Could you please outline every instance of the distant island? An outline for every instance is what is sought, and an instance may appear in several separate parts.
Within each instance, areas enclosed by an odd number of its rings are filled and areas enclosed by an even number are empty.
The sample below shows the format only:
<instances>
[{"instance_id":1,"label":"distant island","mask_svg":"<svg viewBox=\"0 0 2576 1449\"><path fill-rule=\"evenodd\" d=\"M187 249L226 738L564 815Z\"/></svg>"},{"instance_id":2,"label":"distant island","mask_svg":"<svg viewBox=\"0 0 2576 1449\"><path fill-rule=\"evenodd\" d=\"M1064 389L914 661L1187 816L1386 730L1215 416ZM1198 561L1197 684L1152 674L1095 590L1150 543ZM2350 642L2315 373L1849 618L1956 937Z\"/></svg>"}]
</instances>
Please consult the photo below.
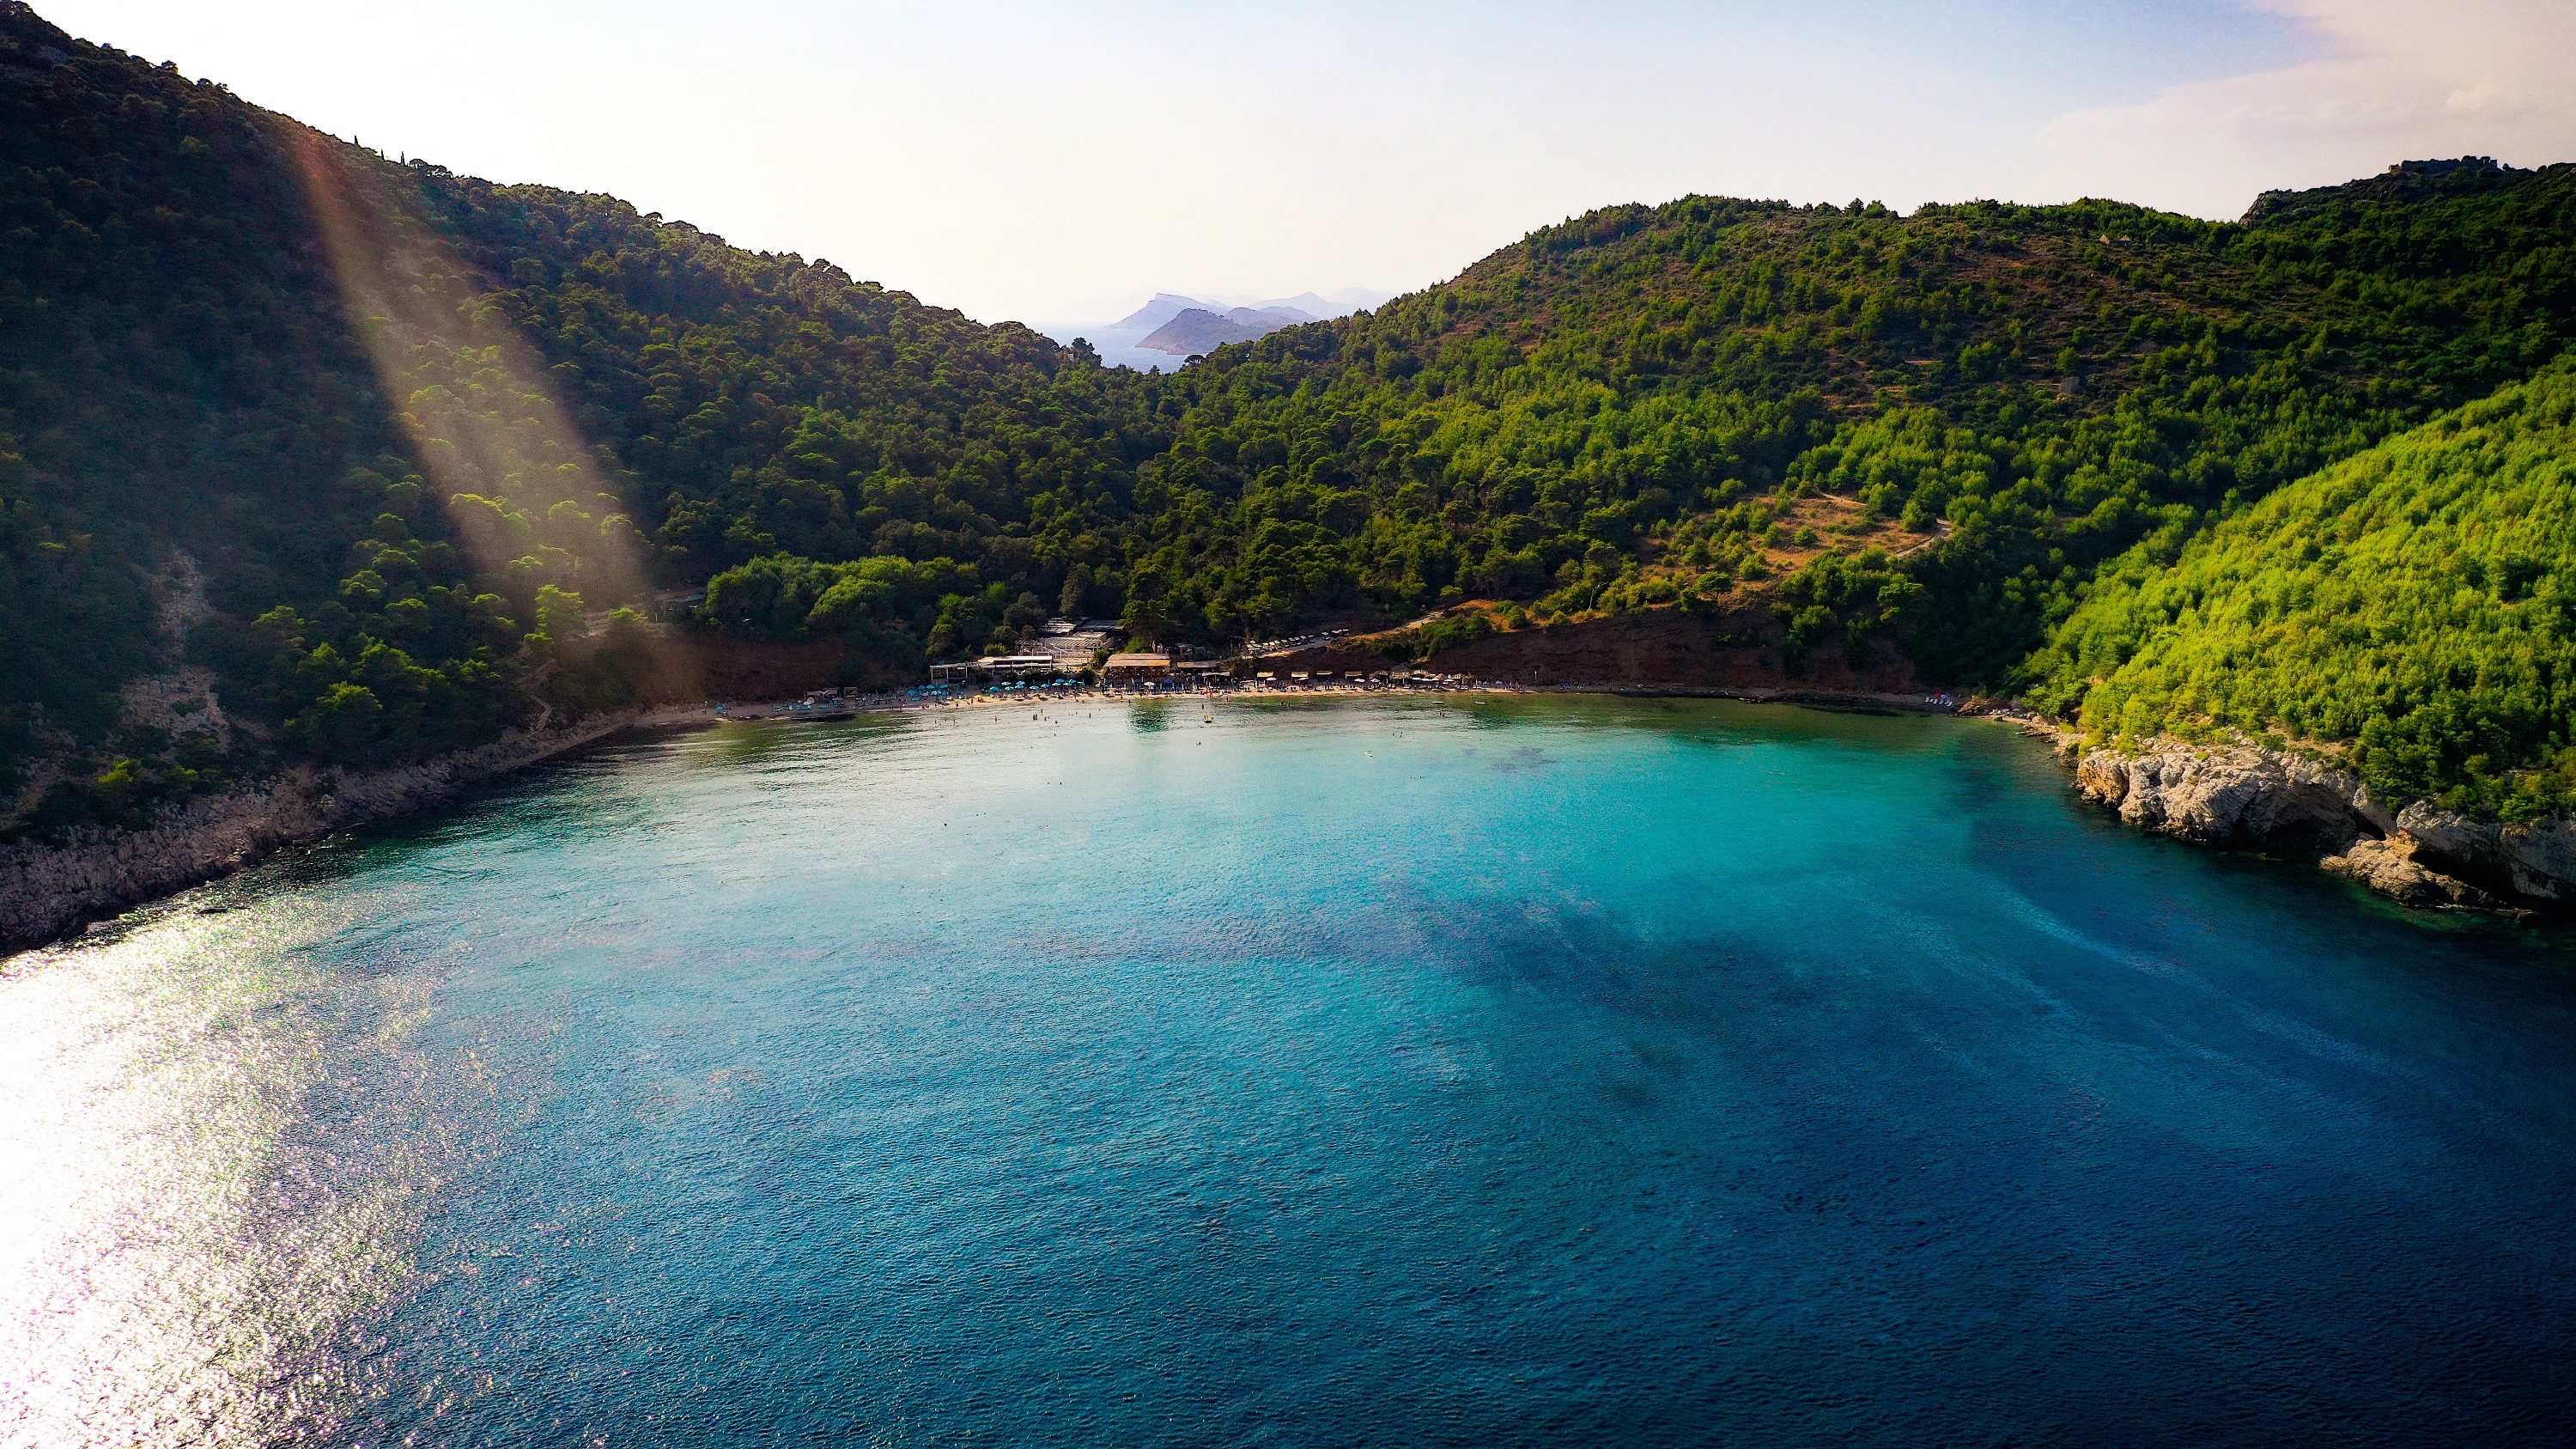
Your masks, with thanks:
<instances>
[{"instance_id":1,"label":"distant island","mask_svg":"<svg viewBox=\"0 0 2576 1449\"><path fill-rule=\"evenodd\" d=\"M1319 320L1312 315L1287 306L1270 306L1261 308L1235 307L1221 314L1197 306L1185 309L1141 340L1139 347L1181 356L1205 353L1225 344L1250 341L1287 326Z\"/></svg>"},{"instance_id":2,"label":"distant island","mask_svg":"<svg viewBox=\"0 0 2576 1449\"><path fill-rule=\"evenodd\" d=\"M1346 288L1324 295L1310 290L1290 297L1255 300L1212 299L1162 292L1116 322L1053 324L1041 329L1068 345L1078 337L1091 345L1104 361L1142 371L1170 370L1176 362L1203 355L1225 345L1252 341L1285 327L1327 320L1380 306L1390 295L1361 288Z\"/></svg>"}]
</instances>

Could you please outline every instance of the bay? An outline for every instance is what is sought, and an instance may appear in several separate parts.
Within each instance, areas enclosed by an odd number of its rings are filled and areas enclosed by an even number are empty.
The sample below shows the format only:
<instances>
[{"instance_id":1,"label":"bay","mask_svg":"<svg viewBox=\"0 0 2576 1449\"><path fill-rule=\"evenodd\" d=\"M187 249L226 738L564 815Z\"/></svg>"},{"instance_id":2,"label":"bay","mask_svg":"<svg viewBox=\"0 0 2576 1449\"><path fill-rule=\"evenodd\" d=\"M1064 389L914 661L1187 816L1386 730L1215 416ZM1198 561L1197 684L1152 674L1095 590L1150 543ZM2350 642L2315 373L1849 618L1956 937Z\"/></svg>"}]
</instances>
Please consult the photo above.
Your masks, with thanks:
<instances>
[{"instance_id":1,"label":"bay","mask_svg":"<svg viewBox=\"0 0 2576 1449\"><path fill-rule=\"evenodd\" d=\"M1360 1444L2555 1442L2576 1413L2576 963L2551 933L2405 915L2310 870L2144 839L2077 805L2044 750L1990 723L1717 703L1540 698L1060 705L635 737L384 834L283 860L0 969L0 1430L24 1444Z\"/></svg>"}]
</instances>

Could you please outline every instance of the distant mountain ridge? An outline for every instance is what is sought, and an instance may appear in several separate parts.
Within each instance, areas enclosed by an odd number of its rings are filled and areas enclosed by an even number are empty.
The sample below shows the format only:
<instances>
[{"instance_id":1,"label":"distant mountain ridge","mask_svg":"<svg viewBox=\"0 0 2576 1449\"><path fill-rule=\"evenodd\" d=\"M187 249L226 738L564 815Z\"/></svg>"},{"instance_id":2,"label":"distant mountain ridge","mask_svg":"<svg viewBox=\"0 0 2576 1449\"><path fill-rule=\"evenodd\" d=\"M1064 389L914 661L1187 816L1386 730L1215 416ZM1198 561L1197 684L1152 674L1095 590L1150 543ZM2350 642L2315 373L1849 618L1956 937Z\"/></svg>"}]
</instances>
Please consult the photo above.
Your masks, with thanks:
<instances>
[{"instance_id":1,"label":"distant mountain ridge","mask_svg":"<svg viewBox=\"0 0 2576 1449\"><path fill-rule=\"evenodd\" d=\"M1176 361L1206 353L1226 344L1251 341L1287 326L1324 321L1380 306L1391 299L1388 294L1351 286L1324 295L1311 290L1283 299L1203 298L1163 291L1115 323L1056 323L1040 330L1066 344L1078 337L1088 341L1105 362L1141 370L1170 370Z\"/></svg>"},{"instance_id":2,"label":"distant mountain ridge","mask_svg":"<svg viewBox=\"0 0 2576 1449\"><path fill-rule=\"evenodd\" d=\"M1236 307L1221 314L1199 307L1186 308L1135 344L1142 348L1180 356L1203 354L1228 343L1251 341L1283 327L1321 320L1315 316L1292 307L1273 305L1260 308Z\"/></svg>"},{"instance_id":3,"label":"distant mountain ridge","mask_svg":"<svg viewBox=\"0 0 2576 1449\"><path fill-rule=\"evenodd\" d=\"M1116 330L1133 331L1141 335L1152 331L1178 316L1183 311L1210 305L1189 297L1170 293L1159 293L1134 312L1111 326Z\"/></svg>"}]
</instances>

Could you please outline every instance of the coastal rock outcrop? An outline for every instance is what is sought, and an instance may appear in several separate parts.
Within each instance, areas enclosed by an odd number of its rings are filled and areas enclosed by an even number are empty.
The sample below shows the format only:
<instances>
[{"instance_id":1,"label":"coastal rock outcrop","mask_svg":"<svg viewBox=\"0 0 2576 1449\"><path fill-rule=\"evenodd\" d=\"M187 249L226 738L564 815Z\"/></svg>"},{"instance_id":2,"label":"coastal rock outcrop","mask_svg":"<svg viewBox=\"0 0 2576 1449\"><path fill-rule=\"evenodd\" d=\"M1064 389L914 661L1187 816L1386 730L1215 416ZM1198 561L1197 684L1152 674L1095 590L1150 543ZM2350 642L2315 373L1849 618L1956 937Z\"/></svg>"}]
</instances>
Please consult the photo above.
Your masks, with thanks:
<instances>
[{"instance_id":1,"label":"coastal rock outcrop","mask_svg":"<svg viewBox=\"0 0 2576 1449\"><path fill-rule=\"evenodd\" d=\"M2078 792L2139 828L2207 845L2258 849L2313 859L2322 867L2411 906L2499 910L2576 908L2576 819L2562 816L2528 822L2483 821L2417 801L2393 812L2353 774L2306 756L2245 745L2208 746L2161 738L2134 752L2083 744L2071 735L2050 730L2071 762Z\"/></svg>"},{"instance_id":2,"label":"coastal rock outcrop","mask_svg":"<svg viewBox=\"0 0 2576 1449\"><path fill-rule=\"evenodd\" d=\"M2416 858L2418 844L2402 833L2394 837L2356 840L2340 854L2327 856L2318 863L2326 870L2350 878L2385 896L2410 906L2502 909L2504 903L2488 893L2454 877L2432 870Z\"/></svg>"},{"instance_id":3,"label":"coastal rock outcrop","mask_svg":"<svg viewBox=\"0 0 2576 1449\"><path fill-rule=\"evenodd\" d=\"M191 800L141 830L82 828L66 841L0 846L0 949L16 949L53 939L114 910L230 873L272 850L442 803L475 784L597 741L625 727L634 717L621 712L546 729L513 732L482 747L411 766L365 773L300 765L253 784Z\"/></svg>"},{"instance_id":4,"label":"coastal rock outcrop","mask_svg":"<svg viewBox=\"0 0 2576 1449\"><path fill-rule=\"evenodd\" d=\"M2402 833L2416 843L2418 851L2452 871L2488 881L2515 896L2539 904L2560 907L2576 904L2576 821L2563 816L2534 821L2501 823L2478 820L2419 802L2400 812L2397 823Z\"/></svg>"},{"instance_id":5,"label":"coastal rock outcrop","mask_svg":"<svg viewBox=\"0 0 2576 1449\"><path fill-rule=\"evenodd\" d=\"M2303 757L2248 747L2210 748L2161 741L2133 756L2102 747L2082 750L2074 763L2078 789L2134 826L2206 844L2277 847L2295 845L2336 852L2363 835L2383 835L2396 823L2355 777Z\"/></svg>"}]
</instances>

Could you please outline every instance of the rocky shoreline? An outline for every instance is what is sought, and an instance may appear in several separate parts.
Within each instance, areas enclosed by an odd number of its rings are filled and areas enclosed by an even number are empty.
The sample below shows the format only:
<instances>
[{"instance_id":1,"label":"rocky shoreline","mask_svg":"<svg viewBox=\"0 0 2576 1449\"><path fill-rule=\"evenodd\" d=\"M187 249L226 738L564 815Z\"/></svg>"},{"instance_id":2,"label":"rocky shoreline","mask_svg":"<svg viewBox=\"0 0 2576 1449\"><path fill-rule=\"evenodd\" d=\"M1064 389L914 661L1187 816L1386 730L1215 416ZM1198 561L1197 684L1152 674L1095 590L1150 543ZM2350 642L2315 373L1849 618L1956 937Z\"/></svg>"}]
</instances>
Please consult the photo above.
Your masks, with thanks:
<instances>
[{"instance_id":1,"label":"rocky shoreline","mask_svg":"<svg viewBox=\"0 0 2576 1449\"><path fill-rule=\"evenodd\" d=\"M2246 745L2201 745L2161 738L2131 753L2089 743L2044 721L2024 720L2023 727L2051 739L2072 771L2077 792L2137 828L2204 845L2250 849L2309 861L2407 906L2560 915L2576 909L2576 820L2563 815L2539 821L2508 823L2478 820L2419 801L2398 806L2376 799L2356 776L2305 756Z\"/></svg>"},{"instance_id":2,"label":"rocky shoreline","mask_svg":"<svg viewBox=\"0 0 2576 1449\"><path fill-rule=\"evenodd\" d=\"M2512 823L2481 821L2416 801L2391 810L2350 773L2302 755L2241 744L2209 745L2162 738L2132 752L2089 743L2054 722L2019 710L1900 692L1800 687L1699 687L1559 684L1544 691L1733 699L1753 701L1990 715L2051 742L2080 795L2139 829L2206 846L2245 849L2311 862L2409 907L2559 915L2576 913L2576 817ZM455 756L387 771L359 772L298 766L252 785L191 801L145 830L83 829L66 843L0 845L0 952L22 950L72 934L91 921L236 871L274 851L449 802L473 786L588 746L653 717L629 710L539 731L521 731Z\"/></svg>"},{"instance_id":3,"label":"rocky shoreline","mask_svg":"<svg viewBox=\"0 0 2576 1449\"><path fill-rule=\"evenodd\" d=\"M478 784L595 743L639 721L635 712L619 712L544 730L515 731L477 749L417 765L368 773L299 765L253 784L189 801L146 829L126 831L84 827L63 843L0 845L0 951L15 951L58 939L103 916L234 872L274 851L448 802Z\"/></svg>"}]
</instances>

